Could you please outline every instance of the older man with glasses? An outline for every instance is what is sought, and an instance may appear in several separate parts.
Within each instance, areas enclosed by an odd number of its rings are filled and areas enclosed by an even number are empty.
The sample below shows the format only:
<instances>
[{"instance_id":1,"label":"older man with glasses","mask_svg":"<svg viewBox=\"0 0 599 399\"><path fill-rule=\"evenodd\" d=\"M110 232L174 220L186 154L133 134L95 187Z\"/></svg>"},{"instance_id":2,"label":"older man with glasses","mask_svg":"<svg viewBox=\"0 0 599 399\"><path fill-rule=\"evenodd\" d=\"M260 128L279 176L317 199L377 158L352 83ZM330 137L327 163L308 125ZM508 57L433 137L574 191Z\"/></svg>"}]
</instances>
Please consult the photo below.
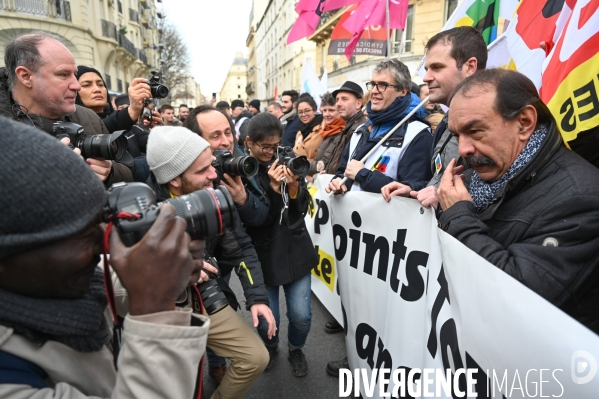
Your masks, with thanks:
<instances>
[{"instance_id":1,"label":"older man with glasses","mask_svg":"<svg viewBox=\"0 0 599 399\"><path fill-rule=\"evenodd\" d=\"M423 112L422 108L413 116L362 163L362 158L420 102L419 98L410 92L411 83L409 69L398 60L390 59L379 62L376 67L370 82L366 83L366 87L371 93L370 101L367 106L369 120L356 130L349 143L344 149L336 175L327 188L327 192L343 193L349 190L379 193L383 186L394 181L413 187L424 187L431 177L429 163L432 141L431 128L422 120ZM348 177L347 183L340 184L343 177Z\"/></svg>"}]
</instances>

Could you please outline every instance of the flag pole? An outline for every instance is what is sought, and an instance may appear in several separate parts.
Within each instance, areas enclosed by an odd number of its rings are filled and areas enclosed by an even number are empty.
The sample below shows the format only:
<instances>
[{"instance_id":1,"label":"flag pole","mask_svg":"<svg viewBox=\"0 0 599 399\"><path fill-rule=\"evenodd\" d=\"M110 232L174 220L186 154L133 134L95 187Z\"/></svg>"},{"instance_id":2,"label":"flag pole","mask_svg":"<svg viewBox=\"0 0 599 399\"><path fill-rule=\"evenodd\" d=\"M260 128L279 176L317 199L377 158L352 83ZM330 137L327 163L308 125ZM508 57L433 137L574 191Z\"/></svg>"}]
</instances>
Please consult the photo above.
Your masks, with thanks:
<instances>
[{"instance_id":1,"label":"flag pole","mask_svg":"<svg viewBox=\"0 0 599 399\"><path fill-rule=\"evenodd\" d=\"M386 28L387 34L387 58L391 58L391 42L390 21L390 17L389 0L385 0L386 2L386 20L387 30Z\"/></svg>"},{"instance_id":2,"label":"flag pole","mask_svg":"<svg viewBox=\"0 0 599 399\"><path fill-rule=\"evenodd\" d=\"M429 96L428 96L420 103L409 113L392 129L379 140L375 145L359 162L365 163L370 156L400 127L407 121L422 107L429 101ZM347 177L343 177L343 178L339 184L339 186L343 185L348 179ZM337 193L335 191L331 191L328 197L331 197ZM349 158L348 163L352 160Z\"/></svg>"}]
</instances>

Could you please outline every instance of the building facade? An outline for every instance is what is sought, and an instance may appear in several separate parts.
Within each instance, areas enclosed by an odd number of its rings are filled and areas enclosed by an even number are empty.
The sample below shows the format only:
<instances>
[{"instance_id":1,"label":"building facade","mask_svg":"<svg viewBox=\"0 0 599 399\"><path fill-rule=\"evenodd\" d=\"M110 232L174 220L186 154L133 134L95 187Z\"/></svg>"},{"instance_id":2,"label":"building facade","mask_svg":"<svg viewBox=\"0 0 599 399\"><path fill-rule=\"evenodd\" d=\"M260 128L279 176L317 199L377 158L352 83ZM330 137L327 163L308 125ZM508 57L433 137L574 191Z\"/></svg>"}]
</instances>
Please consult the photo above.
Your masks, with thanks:
<instances>
[{"instance_id":1,"label":"building facade","mask_svg":"<svg viewBox=\"0 0 599 399\"><path fill-rule=\"evenodd\" d=\"M92 66L102 72L110 93L126 93L130 82L136 77L150 78L150 71L159 69L160 53L159 34L156 19L164 16L157 10L153 0L4 0L0 4L0 56L3 64L5 45L14 37L33 30L43 30L60 36L73 54L78 65Z\"/></svg>"},{"instance_id":2,"label":"building facade","mask_svg":"<svg viewBox=\"0 0 599 399\"><path fill-rule=\"evenodd\" d=\"M195 80L192 76L186 76L184 83L178 86L173 89L172 102L172 106L177 109L181 104L185 104L191 109L204 104L204 96L202 95L200 86Z\"/></svg>"},{"instance_id":3,"label":"building facade","mask_svg":"<svg viewBox=\"0 0 599 399\"><path fill-rule=\"evenodd\" d=\"M316 43L305 38L287 45L287 35L298 17L294 9L297 1L293 0L269 0L260 14L258 4L260 0L254 0L254 17L258 21L255 26L250 26L250 31L254 28L253 38L255 55L255 64L249 68L248 78L256 85L251 95L260 100L262 108L274 100L275 92L280 96L283 91L291 89L300 90L302 68L306 59L310 58L314 64Z\"/></svg>"},{"instance_id":4,"label":"building facade","mask_svg":"<svg viewBox=\"0 0 599 399\"><path fill-rule=\"evenodd\" d=\"M237 52L220 92L220 99L230 103L234 100L238 99L246 103L248 98L246 92L248 59L244 58L241 52Z\"/></svg>"}]
</instances>

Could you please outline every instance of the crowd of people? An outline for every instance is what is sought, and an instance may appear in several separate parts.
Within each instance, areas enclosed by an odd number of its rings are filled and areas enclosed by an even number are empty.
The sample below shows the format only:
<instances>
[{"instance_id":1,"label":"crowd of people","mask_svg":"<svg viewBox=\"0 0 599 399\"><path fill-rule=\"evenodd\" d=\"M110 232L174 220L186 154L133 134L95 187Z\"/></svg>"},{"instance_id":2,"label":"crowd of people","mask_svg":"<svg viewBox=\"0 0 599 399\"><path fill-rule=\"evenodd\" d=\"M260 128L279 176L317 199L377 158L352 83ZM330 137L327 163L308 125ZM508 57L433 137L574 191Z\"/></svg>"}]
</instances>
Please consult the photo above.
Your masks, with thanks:
<instances>
[{"instance_id":1,"label":"crowd of people","mask_svg":"<svg viewBox=\"0 0 599 399\"><path fill-rule=\"evenodd\" d=\"M79 66L60 38L40 30L14 38L5 48L5 67L0 69L1 175L3 217L0 226L0 396L4 398L163 397L195 398L201 390L202 359L207 358L209 373L218 386L212 398L242 398L262 372L278 365L281 317L278 298L282 287L287 305L287 355L294 377L308 374L308 361L303 350L312 325L310 272L319 262L304 221L311 201L307 183L333 174L325 191L340 194L353 190L380 193L389 202L393 196L403 196L435 210L440 228L592 330L599 334L599 236L595 227L599 219L599 169L565 146L553 117L531 81L519 72L486 68L487 46L475 28L461 27L441 32L427 41L424 84L414 84L410 70L396 58L379 61L369 82L348 82L319 99L287 89L261 113L260 101L221 101L193 108L163 104L157 110L146 78L134 78L126 94L111 99L100 71L90 66ZM122 212L106 213L113 190L144 184L154 193L151 203L164 201L154 222L132 243L119 225L120 219L137 220L129 208L147 209L147 198L136 197ZM218 203L217 233L198 237L192 232L213 226L209 215L199 215L205 225L189 227L172 201L188 201L197 192L206 192ZM80 136L126 137L126 151L111 159ZM245 301L238 300L229 285L232 272L240 279ZM349 365L346 359L329 362L325 371L334 376ZM113 274L106 275L99 257L108 251ZM331 334L344 330L333 317L323 328ZM252 327L236 312L243 303L252 316ZM295 169L289 159L305 159L305 168ZM256 166L255 173L239 172L244 164ZM219 307L202 301L223 297ZM231 201L217 202L217 191ZM234 158L225 169L223 157ZM389 137L389 132L409 116Z\"/></svg>"}]
</instances>

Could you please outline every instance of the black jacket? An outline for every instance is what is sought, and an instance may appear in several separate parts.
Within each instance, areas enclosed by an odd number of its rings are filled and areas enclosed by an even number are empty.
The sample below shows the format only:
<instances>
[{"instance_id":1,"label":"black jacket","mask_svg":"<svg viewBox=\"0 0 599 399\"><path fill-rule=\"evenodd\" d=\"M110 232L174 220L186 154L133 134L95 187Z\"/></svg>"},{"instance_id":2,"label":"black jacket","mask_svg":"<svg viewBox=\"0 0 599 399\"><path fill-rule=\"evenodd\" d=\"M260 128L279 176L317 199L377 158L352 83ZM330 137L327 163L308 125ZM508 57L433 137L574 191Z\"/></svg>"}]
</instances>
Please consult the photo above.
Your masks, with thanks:
<instances>
[{"instance_id":1,"label":"black jacket","mask_svg":"<svg viewBox=\"0 0 599 399\"><path fill-rule=\"evenodd\" d=\"M229 274L233 269L237 273L246 297L246 310L255 304L269 304L268 296L265 287L261 267L256 252L252 246L250 237L245 233L237 212L234 212L235 222L235 227L218 236L206 239L206 256L216 258L221 275L217 281L227 296L230 305L236 310L239 305L234 294L222 277ZM158 202L170 199L170 194L167 186L158 184L152 173L146 183L156 192Z\"/></svg>"},{"instance_id":2,"label":"black jacket","mask_svg":"<svg viewBox=\"0 0 599 399\"><path fill-rule=\"evenodd\" d=\"M556 126L552 124L540 148L531 161L495 195L494 202L478 216L471 201L462 201L443 211L439 219L439 226L475 252L525 285L594 331L599 332L599 170L565 147Z\"/></svg>"},{"instance_id":3,"label":"black jacket","mask_svg":"<svg viewBox=\"0 0 599 399\"><path fill-rule=\"evenodd\" d=\"M9 88L4 66L0 70L0 115L28 124L32 124L39 129L51 134L52 132L53 123L59 121L49 119L41 116L22 112L16 112L16 107ZM105 134L109 133L106 127L96 113L89 109L76 105L76 109L74 113L64 116L60 120L79 124L84 128L87 135ZM129 182L133 181L133 163L126 165L112 160L112 168L111 173L104 183L106 187L110 187L113 183L122 182Z\"/></svg>"},{"instance_id":4,"label":"black jacket","mask_svg":"<svg viewBox=\"0 0 599 399\"><path fill-rule=\"evenodd\" d=\"M311 239L306 229L304 218L311 201L311 197L309 193L304 179L300 177L300 188L295 199L289 199L288 214L281 219L281 214L284 204L281 194L274 191L270 185L268 174L268 164L262 163L259 167L257 179L270 204L265 222L260 226L246 226L246 230L251 238L261 263L265 282L269 286L277 286L296 281L308 274L318 261Z\"/></svg>"}]
</instances>

